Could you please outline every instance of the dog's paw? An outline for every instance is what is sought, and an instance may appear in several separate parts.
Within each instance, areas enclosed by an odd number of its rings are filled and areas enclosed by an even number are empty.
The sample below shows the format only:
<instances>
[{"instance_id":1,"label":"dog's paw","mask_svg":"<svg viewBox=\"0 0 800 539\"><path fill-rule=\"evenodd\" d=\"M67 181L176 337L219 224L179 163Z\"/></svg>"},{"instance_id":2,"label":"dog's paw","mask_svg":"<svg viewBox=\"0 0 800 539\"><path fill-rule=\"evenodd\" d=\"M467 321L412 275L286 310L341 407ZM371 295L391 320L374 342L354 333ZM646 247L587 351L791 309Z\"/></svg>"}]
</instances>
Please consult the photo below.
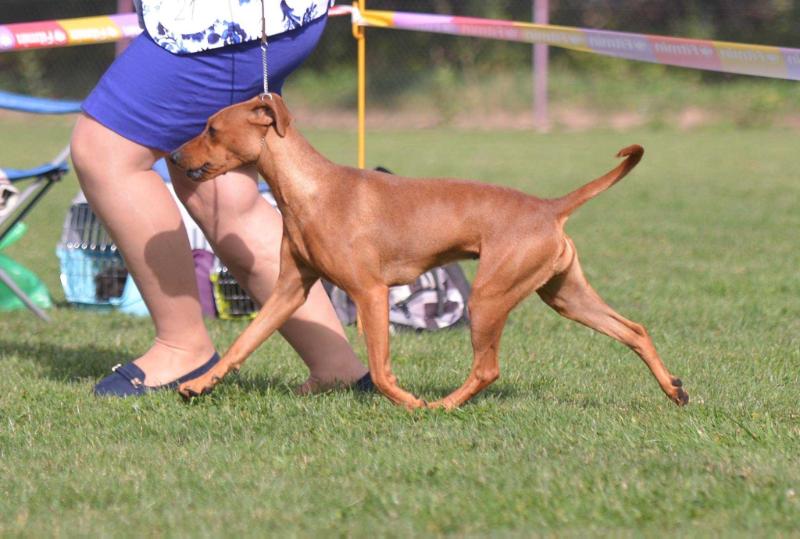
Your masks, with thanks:
<instances>
[{"instance_id":1,"label":"dog's paw","mask_svg":"<svg viewBox=\"0 0 800 539\"><path fill-rule=\"evenodd\" d=\"M182 397L184 401L189 401L201 394L191 387L186 387L186 384L182 384L182 385L178 387L178 394Z\"/></svg>"},{"instance_id":2,"label":"dog's paw","mask_svg":"<svg viewBox=\"0 0 800 539\"><path fill-rule=\"evenodd\" d=\"M409 411L413 411L419 409L424 409L428 407L428 403L421 399L414 399L399 403L403 406Z\"/></svg>"},{"instance_id":3,"label":"dog's paw","mask_svg":"<svg viewBox=\"0 0 800 539\"><path fill-rule=\"evenodd\" d=\"M441 399L427 404L428 409L443 409L447 411L451 411L458 407L456 404L446 399Z\"/></svg>"},{"instance_id":4,"label":"dog's paw","mask_svg":"<svg viewBox=\"0 0 800 539\"><path fill-rule=\"evenodd\" d=\"M184 400L188 401L194 398L202 395L206 395L212 392L215 385L219 382L219 378L215 376L210 379L209 382L204 381L203 377L185 382L178 387L178 391Z\"/></svg>"},{"instance_id":5,"label":"dog's paw","mask_svg":"<svg viewBox=\"0 0 800 539\"><path fill-rule=\"evenodd\" d=\"M689 394L682 388L683 382L678 378L673 377L671 381L672 385L672 390L669 395L672 401L679 406L683 406L688 404L689 400Z\"/></svg>"}]
</instances>

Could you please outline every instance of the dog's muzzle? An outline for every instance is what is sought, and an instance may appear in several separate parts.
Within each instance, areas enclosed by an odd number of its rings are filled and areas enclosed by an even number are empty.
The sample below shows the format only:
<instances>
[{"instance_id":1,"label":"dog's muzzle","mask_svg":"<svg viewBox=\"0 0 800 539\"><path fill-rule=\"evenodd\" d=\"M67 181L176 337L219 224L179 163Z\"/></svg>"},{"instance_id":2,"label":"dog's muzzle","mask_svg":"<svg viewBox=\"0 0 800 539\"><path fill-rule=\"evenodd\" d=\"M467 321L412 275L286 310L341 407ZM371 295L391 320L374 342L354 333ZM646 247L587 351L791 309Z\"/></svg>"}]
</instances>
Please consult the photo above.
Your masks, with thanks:
<instances>
[{"instance_id":1,"label":"dog's muzzle","mask_svg":"<svg viewBox=\"0 0 800 539\"><path fill-rule=\"evenodd\" d=\"M186 174L191 180L196 181L201 180L205 173L205 167L197 169L187 169Z\"/></svg>"},{"instance_id":2,"label":"dog's muzzle","mask_svg":"<svg viewBox=\"0 0 800 539\"><path fill-rule=\"evenodd\" d=\"M187 177L195 181L202 179L203 175L208 171L209 163L205 163L199 168L192 169L184 167L181 162L182 158L181 152L177 150L169 154L169 159L171 163L180 168L184 169Z\"/></svg>"}]
</instances>

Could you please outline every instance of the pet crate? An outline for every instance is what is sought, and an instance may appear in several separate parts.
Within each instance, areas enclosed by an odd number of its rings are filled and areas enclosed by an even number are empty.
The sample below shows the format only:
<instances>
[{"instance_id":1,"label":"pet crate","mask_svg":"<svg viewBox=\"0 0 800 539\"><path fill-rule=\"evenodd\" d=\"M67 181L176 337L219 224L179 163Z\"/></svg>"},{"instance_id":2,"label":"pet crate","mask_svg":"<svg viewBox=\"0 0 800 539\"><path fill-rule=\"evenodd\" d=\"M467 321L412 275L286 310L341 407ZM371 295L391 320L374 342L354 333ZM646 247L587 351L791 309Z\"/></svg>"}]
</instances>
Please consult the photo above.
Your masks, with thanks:
<instances>
[{"instance_id":1,"label":"pet crate","mask_svg":"<svg viewBox=\"0 0 800 539\"><path fill-rule=\"evenodd\" d=\"M244 290L229 271L216 256L210 276L213 289L214 301L219 318L223 319L246 318L254 318L259 309L257 305Z\"/></svg>"},{"instance_id":2,"label":"pet crate","mask_svg":"<svg viewBox=\"0 0 800 539\"><path fill-rule=\"evenodd\" d=\"M90 208L83 193L79 193L72 202L64 222L61 239L56 250L60 261L61 281L67 301L80 306L104 308L116 308L134 314L147 315L147 310L118 250L98 218ZM211 315L215 314L224 319L255 316L259 308L236 281L227 269L216 256L201 230L180 203L181 214L195 258L199 289L205 314ZM274 205L268 190L262 195ZM175 196L171 183L167 183L168 190ZM214 258L212 263L203 262L210 256ZM216 313L205 310L209 304Z\"/></svg>"},{"instance_id":3,"label":"pet crate","mask_svg":"<svg viewBox=\"0 0 800 539\"><path fill-rule=\"evenodd\" d=\"M64 222L61 239L55 251L60 261L61 281L67 301L80 305L103 307L111 307L119 304L128 280L128 273L121 255L99 220L90 208L84 196L80 193L72 202Z\"/></svg>"}]
</instances>

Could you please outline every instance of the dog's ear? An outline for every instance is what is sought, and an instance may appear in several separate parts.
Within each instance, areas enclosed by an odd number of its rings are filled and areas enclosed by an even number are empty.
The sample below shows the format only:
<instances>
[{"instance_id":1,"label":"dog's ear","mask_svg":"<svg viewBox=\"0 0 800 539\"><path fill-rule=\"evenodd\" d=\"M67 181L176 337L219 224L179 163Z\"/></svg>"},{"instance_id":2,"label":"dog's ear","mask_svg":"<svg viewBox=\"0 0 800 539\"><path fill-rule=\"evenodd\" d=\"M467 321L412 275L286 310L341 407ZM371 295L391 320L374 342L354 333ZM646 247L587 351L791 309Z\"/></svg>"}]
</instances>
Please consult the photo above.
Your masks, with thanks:
<instances>
[{"instance_id":1,"label":"dog's ear","mask_svg":"<svg viewBox=\"0 0 800 539\"><path fill-rule=\"evenodd\" d=\"M279 95L275 94L257 96L252 100L253 106L250 122L256 125L267 126L274 125L276 131L280 137L284 137L287 129L291 121L291 116L282 99Z\"/></svg>"}]
</instances>

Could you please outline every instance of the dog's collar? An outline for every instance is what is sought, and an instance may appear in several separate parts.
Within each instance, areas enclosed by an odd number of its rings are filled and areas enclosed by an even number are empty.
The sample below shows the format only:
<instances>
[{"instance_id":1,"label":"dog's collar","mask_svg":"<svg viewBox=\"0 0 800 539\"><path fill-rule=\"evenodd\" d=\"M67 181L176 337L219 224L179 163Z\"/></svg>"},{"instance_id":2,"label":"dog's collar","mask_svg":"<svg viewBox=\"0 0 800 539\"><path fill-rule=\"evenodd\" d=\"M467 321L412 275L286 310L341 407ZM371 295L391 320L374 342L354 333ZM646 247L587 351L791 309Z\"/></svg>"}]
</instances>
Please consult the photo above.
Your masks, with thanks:
<instances>
[{"instance_id":1,"label":"dog's collar","mask_svg":"<svg viewBox=\"0 0 800 539\"><path fill-rule=\"evenodd\" d=\"M273 95L270 91L269 93L261 93L259 96L260 101L263 102L267 98L271 100L274 100Z\"/></svg>"}]
</instances>

